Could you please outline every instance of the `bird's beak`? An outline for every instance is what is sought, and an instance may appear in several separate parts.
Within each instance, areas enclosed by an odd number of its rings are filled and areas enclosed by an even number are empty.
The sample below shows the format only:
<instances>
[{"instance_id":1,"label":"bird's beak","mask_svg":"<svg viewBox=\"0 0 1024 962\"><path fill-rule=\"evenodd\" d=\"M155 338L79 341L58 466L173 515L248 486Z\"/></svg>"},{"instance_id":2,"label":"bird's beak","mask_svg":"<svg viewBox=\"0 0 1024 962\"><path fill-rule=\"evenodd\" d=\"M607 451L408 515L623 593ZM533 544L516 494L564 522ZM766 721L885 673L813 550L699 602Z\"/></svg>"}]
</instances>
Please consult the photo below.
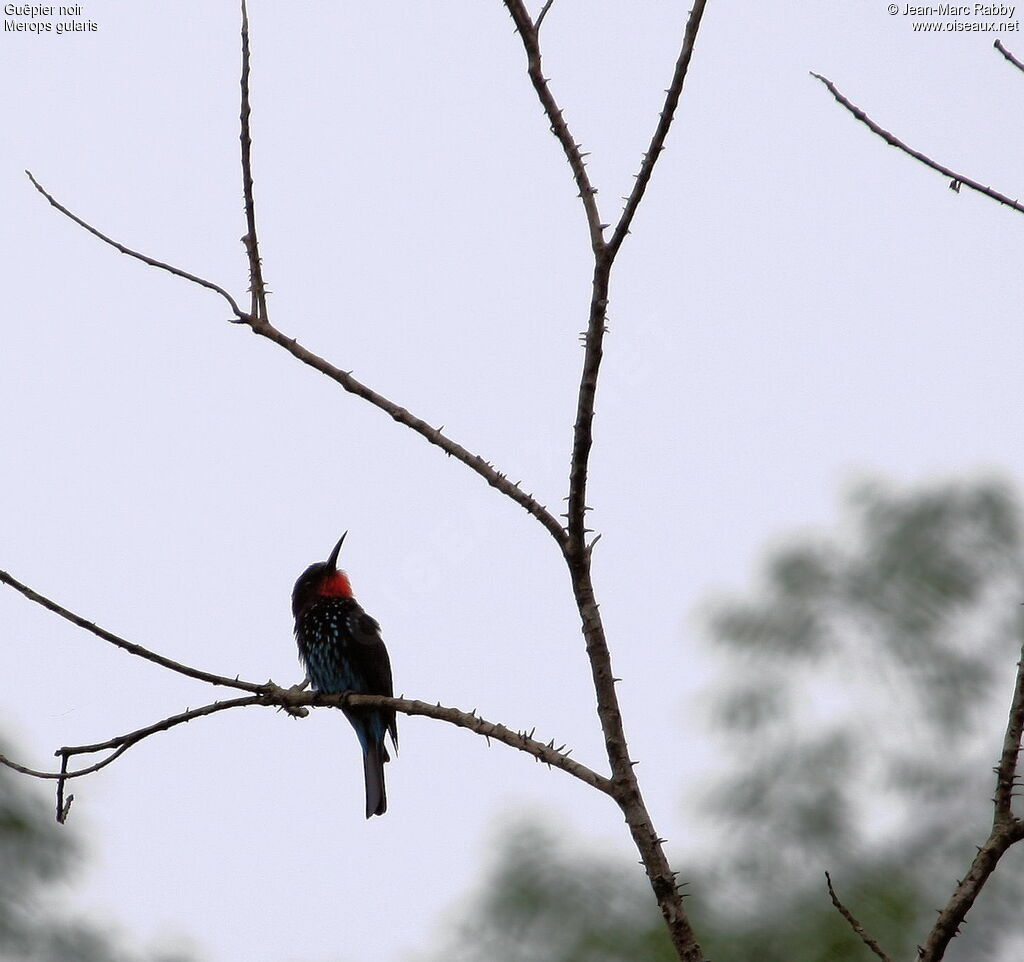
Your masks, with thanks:
<instances>
[{"instance_id":1,"label":"bird's beak","mask_svg":"<svg viewBox=\"0 0 1024 962\"><path fill-rule=\"evenodd\" d=\"M341 537L334 548L326 562L329 569L333 571L337 569L337 560L343 543L347 534L347 530Z\"/></svg>"}]
</instances>

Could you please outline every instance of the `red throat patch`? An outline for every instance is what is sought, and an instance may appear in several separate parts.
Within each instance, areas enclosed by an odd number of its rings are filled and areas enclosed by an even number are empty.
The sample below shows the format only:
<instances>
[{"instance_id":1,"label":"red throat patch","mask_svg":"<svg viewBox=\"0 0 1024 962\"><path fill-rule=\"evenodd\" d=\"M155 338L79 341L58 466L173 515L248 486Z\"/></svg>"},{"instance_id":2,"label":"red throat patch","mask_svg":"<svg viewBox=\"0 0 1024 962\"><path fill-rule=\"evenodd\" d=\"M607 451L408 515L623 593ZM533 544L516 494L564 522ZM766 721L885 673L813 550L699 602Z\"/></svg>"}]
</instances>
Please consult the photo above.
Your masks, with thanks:
<instances>
[{"instance_id":1,"label":"red throat patch","mask_svg":"<svg viewBox=\"0 0 1024 962\"><path fill-rule=\"evenodd\" d=\"M347 575L342 571L335 571L327 576L321 584L317 592L320 596L350 598L352 597L352 589Z\"/></svg>"}]
</instances>

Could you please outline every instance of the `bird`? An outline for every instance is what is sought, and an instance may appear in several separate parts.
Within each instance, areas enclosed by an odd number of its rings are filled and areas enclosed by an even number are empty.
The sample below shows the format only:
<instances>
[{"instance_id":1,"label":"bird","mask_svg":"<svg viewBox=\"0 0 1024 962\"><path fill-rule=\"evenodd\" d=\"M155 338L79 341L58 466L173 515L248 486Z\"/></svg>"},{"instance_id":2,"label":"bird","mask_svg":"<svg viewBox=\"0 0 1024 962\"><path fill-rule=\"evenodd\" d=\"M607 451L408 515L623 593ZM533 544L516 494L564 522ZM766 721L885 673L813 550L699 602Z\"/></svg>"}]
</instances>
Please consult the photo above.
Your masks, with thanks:
<instances>
[{"instance_id":1,"label":"bird","mask_svg":"<svg viewBox=\"0 0 1024 962\"><path fill-rule=\"evenodd\" d=\"M351 693L394 696L390 659L376 620L366 613L354 597L347 573L337 568L337 559L348 531L339 540L326 561L311 564L296 581L292 596L292 606L299 657L314 690L322 694ZM389 734L395 751L398 747L396 716L394 709L344 705L342 710L355 731L362 749L367 817L385 814L387 805L383 765L391 759L385 744L385 733Z\"/></svg>"}]
</instances>

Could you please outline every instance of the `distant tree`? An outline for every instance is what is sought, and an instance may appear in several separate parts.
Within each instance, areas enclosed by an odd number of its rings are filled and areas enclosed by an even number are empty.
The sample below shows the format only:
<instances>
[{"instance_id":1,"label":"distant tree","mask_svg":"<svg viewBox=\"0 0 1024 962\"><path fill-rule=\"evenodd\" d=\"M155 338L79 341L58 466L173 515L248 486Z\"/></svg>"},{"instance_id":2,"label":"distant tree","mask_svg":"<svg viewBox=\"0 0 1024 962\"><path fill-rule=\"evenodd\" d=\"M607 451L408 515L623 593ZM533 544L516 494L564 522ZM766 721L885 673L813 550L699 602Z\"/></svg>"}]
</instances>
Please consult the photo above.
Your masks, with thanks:
<instances>
[{"instance_id":1,"label":"distant tree","mask_svg":"<svg viewBox=\"0 0 1024 962\"><path fill-rule=\"evenodd\" d=\"M146 955L127 950L110 929L95 922L73 918L47 907L53 903L53 889L67 880L81 861L81 850L72 832L58 825L53 816L53 802L48 792L45 796L7 769L0 767L0 962L188 962L188 957L179 953L158 953Z\"/></svg>"},{"instance_id":2,"label":"distant tree","mask_svg":"<svg viewBox=\"0 0 1024 962\"><path fill-rule=\"evenodd\" d=\"M872 956L830 902L823 874L829 870L839 897L892 958L907 959L989 829L993 773L1005 724L1007 679L1024 638L1024 555L1020 509L1008 488L986 481L897 492L879 484L863 484L848 497L846 517L835 534L796 537L767 556L761 583L750 595L711 603L705 620L711 642L727 667L714 687L710 723L722 740L725 767L704 799L705 816L722 822L717 850L689 877L707 958L718 962L851 962ZM484 889L466 909L467 923L454 926L438 959L567 962L588 958L609 962L659 962L672 956L656 917L650 913L627 865L555 844L545 825L518 825L510 831ZM949 957L1019 962L1024 861L1011 851L973 910Z\"/></svg>"}]
</instances>

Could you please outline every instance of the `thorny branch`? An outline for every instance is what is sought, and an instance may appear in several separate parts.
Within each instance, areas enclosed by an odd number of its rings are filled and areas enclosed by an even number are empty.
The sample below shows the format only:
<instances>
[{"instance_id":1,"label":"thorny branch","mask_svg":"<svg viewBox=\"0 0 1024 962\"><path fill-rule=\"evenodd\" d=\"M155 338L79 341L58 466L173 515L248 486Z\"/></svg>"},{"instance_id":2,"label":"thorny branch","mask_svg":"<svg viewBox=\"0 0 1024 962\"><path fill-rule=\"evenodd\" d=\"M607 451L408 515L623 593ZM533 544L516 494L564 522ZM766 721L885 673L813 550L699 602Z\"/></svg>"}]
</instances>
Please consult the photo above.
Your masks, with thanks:
<instances>
[{"instance_id":1,"label":"thorny branch","mask_svg":"<svg viewBox=\"0 0 1024 962\"><path fill-rule=\"evenodd\" d=\"M1004 853L1014 844L1024 839L1024 819L1013 815L1012 802L1015 787L1019 787L1019 761L1024 731L1024 645L1018 663L1005 736L996 775L993 825L990 835L975 857L966 876L961 880L947 904L941 911L925 942L919 949L918 962L938 962L943 958L950 941L956 936L968 913Z\"/></svg>"},{"instance_id":2,"label":"thorny branch","mask_svg":"<svg viewBox=\"0 0 1024 962\"><path fill-rule=\"evenodd\" d=\"M611 240L606 242L596 198L581 151L543 74L538 27L551 5L545 5L534 24L522 0L504 0L525 49L528 74L551 126L569 162L586 215L594 257L592 289L571 454L566 531L568 536L562 544L582 625L614 787L614 794L631 832L679 958L685 962L702 962L704 957L689 920L673 872L643 800L626 740L609 649L591 578L591 555L594 542L586 543L587 482L592 445L596 394L602 358L612 267L649 182L673 121L707 0L695 0L686 25L680 51L654 134Z\"/></svg>"},{"instance_id":3,"label":"thorny branch","mask_svg":"<svg viewBox=\"0 0 1024 962\"><path fill-rule=\"evenodd\" d=\"M250 316L265 322L267 316L266 291L258 249L251 157L252 144L250 126L251 107L250 102L250 58L248 20L246 1L242 0L241 6L242 24L241 36L242 52L240 131L241 160L247 231L243 238L250 266L250 285L251 299Z\"/></svg>"},{"instance_id":4,"label":"thorny branch","mask_svg":"<svg viewBox=\"0 0 1024 962\"><path fill-rule=\"evenodd\" d=\"M0 581L16 589L28 599L119 648L166 669L215 685L225 686L251 693L247 696L218 702L171 716L146 727L101 743L59 749L55 754L66 759L77 755L111 751L111 755L89 767L71 772L49 773L31 769L0 755L0 763L23 774L38 778L65 780L93 773L105 767L130 747L149 736L195 719L233 708L255 705L276 706L295 716L305 716L307 707L353 705L390 707L409 715L419 715L439 719L517 748L554 767L559 768L606 793L611 793L611 781L571 758L565 748L539 742L529 735L483 719L474 711L468 712L415 700L356 694L324 695L297 688L283 688L269 681L261 684L217 675L184 665L109 632L33 590L4 571L0 571Z\"/></svg>"},{"instance_id":5,"label":"thorny branch","mask_svg":"<svg viewBox=\"0 0 1024 962\"><path fill-rule=\"evenodd\" d=\"M888 955L883 951L877 942L866 932L861 924L856 918L839 899L834 889L830 875L827 871L825 875L829 894L833 904L853 930L876 956L886 962L892 962Z\"/></svg>"},{"instance_id":6,"label":"thorny branch","mask_svg":"<svg viewBox=\"0 0 1024 962\"><path fill-rule=\"evenodd\" d=\"M269 320L256 227L249 127L249 55L248 22L243 3L241 144L243 184L248 233L243 237L248 262L253 305L251 313L243 312L233 297L222 286L128 248L104 234L60 203L26 171L32 183L53 207L90 233L116 249L147 264L219 293L231 305L235 322L247 326L255 333L279 345L299 360L335 381L345 390L367 401L474 471L490 485L521 506L544 526L561 546L567 538L563 526L545 507L482 457L471 452L403 407L371 389L352 376L351 372L338 368L274 327Z\"/></svg>"},{"instance_id":7,"label":"thorny branch","mask_svg":"<svg viewBox=\"0 0 1024 962\"><path fill-rule=\"evenodd\" d=\"M22 583L7 572L0 570L0 582L9 585L31 601L56 614L75 625L132 654L150 661L174 672L217 686L224 686L254 692L261 692L263 687L231 678L214 674L179 663L126 640L102 628L44 596Z\"/></svg>"},{"instance_id":8,"label":"thorny branch","mask_svg":"<svg viewBox=\"0 0 1024 962\"><path fill-rule=\"evenodd\" d=\"M923 945L918 947L918 962L940 962L953 938L957 935L967 915L1004 853L1014 844L1024 839L1024 819L1014 815L1012 806L1015 790L1019 785L1019 760L1024 732L1024 647L1022 647L1002 750L996 772L993 825L990 835L973 860L969 869L938 916ZM840 92L830 80L812 71L812 76L819 80L852 115L885 141L933 170L951 178L950 187L959 192L960 186L966 186L1019 212L1024 212L1024 204L951 169L912 148L878 124ZM829 891L836 906L878 955L885 957L838 900L829 880ZM1024 65L997 39L993 46L1012 64L1024 72Z\"/></svg>"},{"instance_id":9,"label":"thorny branch","mask_svg":"<svg viewBox=\"0 0 1024 962\"><path fill-rule=\"evenodd\" d=\"M249 265L251 308L246 314L222 287L131 250L105 236L57 202L32 179L53 206L94 235L124 253L217 292L228 300L237 322L268 339L458 459L539 520L559 544L568 565L590 661L612 778L606 778L569 759L567 753L464 712L418 702L367 696L341 696L356 704L388 704L403 712L439 718L507 743L571 774L615 798L625 816L681 961L704 962L671 869L640 793L625 738L608 647L591 580L591 552L596 539L586 544L587 478L593 438L594 407L606 325L611 269L645 192L672 123L707 0L696 0L687 20L682 45L654 133L610 242L605 240L594 188L587 173L585 161L543 74L538 31L554 0L546 0L535 22L521 0L503 0L517 28L527 56L528 73L544 111L570 165L586 215L595 264L572 448L566 526L494 467L404 409L283 334L269 320L256 227L250 127L248 15L242 0L241 160L247 231L243 239ZM189 711L100 745L61 749L62 769L60 774L40 773L15 765L21 772L58 780L58 818L67 814L62 792L66 781L103 767L146 736L208 714L243 705L274 704L298 715L306 705L341 704L317 695L227 679L178 664L114 636L39 595L8 575L2 579L32 600L132 653L196 678L249 691L252 695ZM111 755L86 769L67 773L69 756L109 750Z\"/></svg>"},{"instance_id":10,"label":"thorny branch","mask_svg":"<svg viewBox=\"0 0 1024 962\"><path fill-rule=\"evenodd\" d=\"M1017 211L1024 213L1024 206L1020 202L951 169L933 160L923 153L907 145L893 134L876 123L860 108L855 105L827 78L811 71L811 75L819 80L832 94L836 100L869 129L888 143L932 169L951 179L950 186L959 192L960 186L965 186Z\"/></svg>"},{"instance_id":11,"label":"thorny branch","mask_svg":"<svg viewBox=\"0 0 1024 962\"><path fill-rule=\"evenodd\" d=\"M562 111L559 107L550 89L548 79L543 75L541 50L539 44L539 26L551 5L543 7L536 24L532 20L523 0L503 0L521 38L527 57L529 77L549 122L551 131L560 142L573 174L586 215L592 248L596 254L604 247L603 230L606 225L601 223L596 201L597 190L591 183L580 147L571 133Z\"/></svg>"},{"instance_id":12,"label":"thorny branch","mask_svg":"<svg viewBox=\"0 0 1024 962\"><path fill-rule=\"evenodd\" d=\"M556 747L553 740L547 743L540 742L524 731L518 731L484 719L476 713L416 700L355 694L325 695L281 687L269 682L262 685L245 684L260 689L260 694L220 701L173 715L137 730L96 744L60 747L55 753L61 760L61 770L57 772L40 771L20 764L0 753L0 764L30 777L57 781L57 819L63 823L66 819L73 796L63 797L67 781L97 772L113 762L131 747L148 737L200 718L231 709L256 705L276 707L295 717L304 717L309 707L338 707L345 705L392 708L407 715L419 715L447 722L521 751L552 767L563 771L606 794L613 794L612 781L571 757L564 745ZM98 761L79 769L67 771L70 758L101 753L110 753Z\"/></svg>"}]
</instances>

